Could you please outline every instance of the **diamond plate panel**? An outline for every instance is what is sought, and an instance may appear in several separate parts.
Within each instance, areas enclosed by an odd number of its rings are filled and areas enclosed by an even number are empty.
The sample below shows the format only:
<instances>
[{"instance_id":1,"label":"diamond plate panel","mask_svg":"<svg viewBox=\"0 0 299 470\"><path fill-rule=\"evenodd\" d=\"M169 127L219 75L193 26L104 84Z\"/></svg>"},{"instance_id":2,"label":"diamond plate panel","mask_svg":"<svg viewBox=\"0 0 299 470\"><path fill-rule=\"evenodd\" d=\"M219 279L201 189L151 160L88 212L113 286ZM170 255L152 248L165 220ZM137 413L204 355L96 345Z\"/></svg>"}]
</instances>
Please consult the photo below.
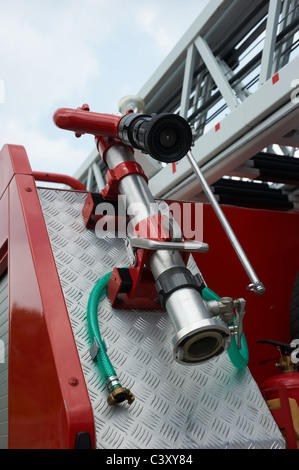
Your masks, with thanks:
<instances>
[{"instance_id":1,"label":"diamond plate panel","mask_svg":"<svg viewBox=\"0 0 299 470\"><path fill-rule=\"evenodd\" d=\"M8 342L9 332L8 309L8 270L0 276L0 449L8 449Z\"/></svg>"},{"instance_id":2,"label":"diamond plate panel","mask_svg":"<svg viewBox=\"0 0 299 470\"><path fill-rule=\"evenodd\" d=\"M112 407L107 406L107 390L101 379L96 364L92 362L88 350L90 346L86 322L86 309L89 296L96 281L115 267L123 267L129 264L123 238L97 238L94 231L86 230L81 213L87 194L49 189L39 189L39 195L76 343L94 414L97 447L109 449L146 449L245 448L285 448L285 443L248 368L239 371L231 364L227 352L205 364L198 366L183 366L173 361L171 342L173 331L171 322L165 311L112 310L107 298L103 298L99 306L99 321L101 333L108 343L108 353L123 386L131 389L136 398L131 406L123 405ZM190 268L193 272L198 271L195 263L191 261Z\"/></svg>"}]
</instances>

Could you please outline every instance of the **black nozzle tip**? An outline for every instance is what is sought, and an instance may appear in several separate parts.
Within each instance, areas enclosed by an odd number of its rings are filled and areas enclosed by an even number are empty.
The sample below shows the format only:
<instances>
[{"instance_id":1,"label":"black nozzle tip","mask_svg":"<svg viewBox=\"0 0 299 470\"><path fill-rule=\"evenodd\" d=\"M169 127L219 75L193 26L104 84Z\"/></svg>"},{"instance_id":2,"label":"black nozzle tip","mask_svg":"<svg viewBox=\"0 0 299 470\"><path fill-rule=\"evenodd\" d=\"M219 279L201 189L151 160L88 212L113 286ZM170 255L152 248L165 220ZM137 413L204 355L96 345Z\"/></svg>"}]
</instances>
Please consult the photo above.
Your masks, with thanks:
<instances>
[{"instance_id":1,"label":"black nozzle tip","mask_svg":"<svg viewBox=\"0 0 299 470\"><path fill-rule=\"evenodd\" d=\"M148 115L131 113L123 117L119 123L118 132L119 138L124 142L151 155L156 160L167 163L176 162L183 158L188 152L192 145L192 131L187 121L179 115L173 114L166 114Z\"/></svg>"},{"instance_id":2,"label":"black nozzle tip","mask_svg":"<svg viewBox=\"0 0 299 470\"><path fill-rule=\"evenodd\" d=\"M192 142L192 134L190 126L185 119L178 115L170 114L155 115L151 120L144 124L145 130L144 139L145 147L150 155L157 160L167 163L176 162L183 158L191 148Z\"/></svg>"}]
</instances>

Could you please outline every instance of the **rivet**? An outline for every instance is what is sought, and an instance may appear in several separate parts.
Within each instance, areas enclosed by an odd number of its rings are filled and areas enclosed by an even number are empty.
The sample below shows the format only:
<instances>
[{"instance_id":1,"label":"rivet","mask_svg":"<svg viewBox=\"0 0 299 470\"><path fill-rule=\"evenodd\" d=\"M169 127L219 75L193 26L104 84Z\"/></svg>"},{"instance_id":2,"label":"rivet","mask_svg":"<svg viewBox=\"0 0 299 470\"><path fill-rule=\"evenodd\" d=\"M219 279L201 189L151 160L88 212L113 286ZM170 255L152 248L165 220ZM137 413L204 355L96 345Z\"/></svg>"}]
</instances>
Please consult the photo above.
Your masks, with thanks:
<instances>
[{"instance_id":1,"label":"rivet","mask_svg":"<svg viewBox=\"0 0 299 470\"><path fill-rule=\"evenodd\" d=\"M79 384L79 380L75 377L70 377L68 381L69 385L73 386L77 386Z\"/></svg>"},{"instance_id":2,"label":"rivet","mask_svg":"<svg viewBox=\"0 0 299 470\"><path fill-rule=\"evenodd\" d=\"M26 186L25 191L30 192L32 192L32 188L28 187L27 188Z\"/></svg>"}]
</instances>

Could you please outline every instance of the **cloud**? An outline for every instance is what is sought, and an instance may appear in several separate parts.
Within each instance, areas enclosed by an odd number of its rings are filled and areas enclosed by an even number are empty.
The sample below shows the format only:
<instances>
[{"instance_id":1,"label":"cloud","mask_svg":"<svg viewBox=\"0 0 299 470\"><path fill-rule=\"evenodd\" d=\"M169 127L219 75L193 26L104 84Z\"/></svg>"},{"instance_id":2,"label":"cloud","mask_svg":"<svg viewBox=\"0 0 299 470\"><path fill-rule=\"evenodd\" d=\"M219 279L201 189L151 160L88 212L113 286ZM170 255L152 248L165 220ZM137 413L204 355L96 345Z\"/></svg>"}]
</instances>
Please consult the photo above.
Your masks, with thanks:
<instances>
[{"instance_id":1,"label":"cloud","mask_svg":"<svg viewBox=\"0 0 299 470\"><path fill-rule=\"evenodd\" d=\"M62 32L53 19L51 26L44 31L35 25L33 21L24 21L21 16L16 16L11 12L4 11L1 15L0 24L1 36L7 40L0 42L0 53L3 77L5 84L5 98L10 112L17 116L25 117L35 125L38 119L53 108L53 104L61 100L71 100L73 96L77 94L78 90L86 92L90 78L100 74L100 68L95 52L83 41L79 41L78 37L72 38L68 30Z\"/></svg>"},{"instance_id":2,"label":"cloud","mask_svg":"<svg viewBox=\"0 0 299 470\"><path fill-rule=\"evenodd\" d=\"M10 119L6 124L5 134L7 137L7 144L24 145L33 171L43 171L60 173L72 175L87 156L83 149L72 144L66 136L55 139L49 138L44 134L37 130L33 129L27 129L16 120Z\"/></svg>"},{"instance_id":3,"label":"cloud","mask_svg":"<svg viewBox=\"0 0 299 470\"><path fill-rule=\"evenodd\" d=\"M47 171L65 171L64 161L73 173L94 147L93 136L75 139L73 134L56 128L52 120L53 112L59 107L77 107L87 102L93 111L104 112L116 112L119 99L126 94L136 94L198 14L204 0L162 0L153 0L149 3L133 0L125 3L121 0L110 2L103 0L56 0L47 3L37 0L12 0L2 3L0 21L0 81L5 91L4 101L0 101L0 149L4 143L20 143L27 147L34 169L43 168L48 165Z\"/></svg>"},{"instance_id":4,"label":"cloud","mask_svg":"<svg viewBox=\"0 0 299 470\"><path fill-rule=\"evenodd\" d=\"M174 44L173 38L176 34L177 30L175 29L165 27L165 17L161 18L162 11L159 5L144 5L139 8L137 14L137 18L139 29L143 31L143 33L149 36L155 48L159 50L160 54L164 56L171 48ZM168 14L167 26L171 21Z\"/></svg>"},{"instance_id":5,"label":"cloud","mask_svg":"<svg viewBox=\"0 0 299 470\"><path fill-rule=\"evenodd\" d=\"M176 44L192 23L198 16L200 12L211 0L186 0L183 2L180 0L163 0L163 2L157 1L146 3L141 3L136 15L139 31L141 31L149 37L155 49L159 51L164 58Z\"/></svg>"}]
</instances>

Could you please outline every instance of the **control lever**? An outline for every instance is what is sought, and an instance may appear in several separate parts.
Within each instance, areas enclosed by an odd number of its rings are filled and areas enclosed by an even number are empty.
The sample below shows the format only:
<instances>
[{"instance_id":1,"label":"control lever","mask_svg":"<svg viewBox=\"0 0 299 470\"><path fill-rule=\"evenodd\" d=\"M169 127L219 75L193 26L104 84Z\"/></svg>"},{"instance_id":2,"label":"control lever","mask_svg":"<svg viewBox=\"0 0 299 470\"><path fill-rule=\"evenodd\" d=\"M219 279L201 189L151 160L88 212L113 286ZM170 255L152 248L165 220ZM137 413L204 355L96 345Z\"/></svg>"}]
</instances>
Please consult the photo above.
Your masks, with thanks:
<instances>
[{"instance_id":1,"label":"control lever","mask_svg":"<svg viewBox=\"0 0 299 470\"><path fill-rule=\"evenodd\" d=\"M294 351L295 347L293 347L289 344L271 340L260 340L256 342L262 344L268 344L273 346L279 348L282 354L288 356Z\"/></svg>"},{"instance_id":2,"label":"control lever","mask_svg":"<svg viewBox=\"0 0 299 470\"><path fill-rule=\"evenodd\" d=\"M159 241L150 239L146 239L141 237L128 237L126 240L126 249L132 266L136 266L137 261L136 252L137 249L141 249L153 251L162 250L170 250L184 252L206 252L209 250L209 246L205 243L197 241L182 241L178 242L172 241Z\"/></svg>"},{"instance_id":3,"label":"control lever","mask_svg":"<svg viewBox=\"0 0 299 470\"><path fill-rule=\"evenodd\" d=\"M237 299L235 311L236 311L236 318L235 325L237 328L237 337L236 342L238 349L241 349L241 341L244 330L243 329L243 321L245 313L245 308L246 302L244 299L240 298L241 299Z\"/></svg>"},{"instance_id":4,"label":"control lever","mask_svg":"<svg viewBox=\"0 0 299 470\"><path fill-rule=\"evenodd\" d=\"M260 295L264 294L266 290L264 286L257 276L243 249L240 244L229 223L215 197L203 175L192 154L190 150L187 154L187 157L202 187L214 210L233 247L241 262L251 282L247 287L247 289L254 292L255 294Z\"/></svg>"},{"instance_id":5,"label":"control lever","mask_svg":"<svg viewBox=\"0 0 299 470\"><path fill-rule=\"evenodd\" d=\"M150 239L146 239L141 237L130 237L129 241L132 248L138 248L150 250L171 250L191 252L206 252L209 250L209 246L205 243L197 241L192 240L179 242L169 241L159 241Z\"/></svg>"},{"instance_id":6,"label":"control lever","mask_svg":"<svg viewBox=\"0 0 299 470\"><path fill-rule=\"evenodd\" d=\"M241 341L244 330L243 329L243 321L245 314L245 309L246 301L242 298L234 300L229 297L223 297L218 300L207 301L206 305L213 315L219 315L222 320L223 321L228 324L232 324L234 320L234 310L236 314L236 318L234 323L231 327L232 334L236 336L236 344L238 349L241 349Z\"/></svg>"}]
</instances>

